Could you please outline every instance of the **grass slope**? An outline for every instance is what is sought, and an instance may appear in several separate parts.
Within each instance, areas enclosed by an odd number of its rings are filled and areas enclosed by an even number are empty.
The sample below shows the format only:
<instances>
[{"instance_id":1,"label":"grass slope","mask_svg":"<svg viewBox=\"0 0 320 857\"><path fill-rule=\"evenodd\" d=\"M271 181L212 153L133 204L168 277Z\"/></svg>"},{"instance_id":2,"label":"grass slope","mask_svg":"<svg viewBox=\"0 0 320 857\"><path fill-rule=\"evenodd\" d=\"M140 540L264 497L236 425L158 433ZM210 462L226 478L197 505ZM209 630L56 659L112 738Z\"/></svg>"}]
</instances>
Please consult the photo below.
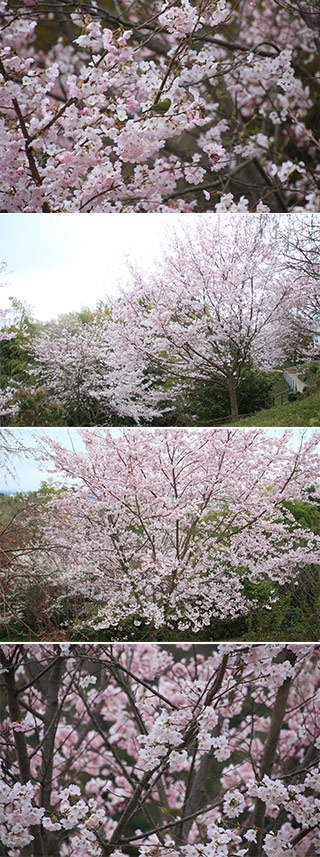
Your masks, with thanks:
<instances>
[{"instance_id":1,"label":"grass slope","mask_svg":"<svg viewBox=\"0 0 320 857\"><path fill-rule=\"evenodd\" d=\"M247 417L241 417L231 425L240 426L286 426L291 427L312 426L320 426L320 361L316 361L308 367L301 367L301 371L307 369L307 379L308 385L303 394L294 401L285 400L281 405L280 393L286 392L286 386L281 371L272 371L267 374L273 383L271 392L273 396L278 397L278 403L271 407L262 409Z\"/></svg>"},{"instance_id":2,"label":"grass slope","mask_svg":"<svg viewBox=\"0 0 320 857\"><path fill-rule=\"evenodd\" d=\"M232 425L237 426L292 426L296 427L303 426L320 426L320 389L316 392L293 402L288 401L283 404L259 411L249 417L244 417L234 422Z\"/></svg>"}]
</instances>

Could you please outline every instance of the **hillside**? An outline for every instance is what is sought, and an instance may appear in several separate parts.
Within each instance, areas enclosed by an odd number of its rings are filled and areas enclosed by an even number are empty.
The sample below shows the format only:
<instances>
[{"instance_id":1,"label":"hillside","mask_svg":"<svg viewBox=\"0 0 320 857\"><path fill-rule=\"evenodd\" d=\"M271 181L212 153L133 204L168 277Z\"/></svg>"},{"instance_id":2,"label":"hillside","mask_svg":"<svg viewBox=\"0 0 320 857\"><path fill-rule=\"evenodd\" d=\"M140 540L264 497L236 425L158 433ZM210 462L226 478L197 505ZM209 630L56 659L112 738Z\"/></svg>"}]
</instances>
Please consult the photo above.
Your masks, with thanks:
<instances>
[{"instance_id":1,"label":"hillside","mask_svg":"<svg viewBox=\"0 0 320 857\"><path fill-rule=\"evenodd\" d=\"M257 412L249 417L243 417L232 424L235 426L290 426L296 427L303 426L320 426L320 389L315 392L292 402L287 401L285 404L262 410Z\"/></svg>"},{"instance_id":2,"label":"hillside","mask_svg":"<svg viewBox=\"0 0 320 857\"><path fill-rule=\"evenodd\" d=\"M285 400L282 405L279 396L279 403L269 408L262 409L247 417L242 417L232 424L238 426L286 426L290 427L315 426L320 426L320 379L318 379L318 375L319 369L312 375L313 386L308 392L308 389L294 401ZM285 389L284 382L280 375L276 376L274 372L269 374L274 376L274 382L272 393L275 397Z\"/></svg>"}]
</instances>

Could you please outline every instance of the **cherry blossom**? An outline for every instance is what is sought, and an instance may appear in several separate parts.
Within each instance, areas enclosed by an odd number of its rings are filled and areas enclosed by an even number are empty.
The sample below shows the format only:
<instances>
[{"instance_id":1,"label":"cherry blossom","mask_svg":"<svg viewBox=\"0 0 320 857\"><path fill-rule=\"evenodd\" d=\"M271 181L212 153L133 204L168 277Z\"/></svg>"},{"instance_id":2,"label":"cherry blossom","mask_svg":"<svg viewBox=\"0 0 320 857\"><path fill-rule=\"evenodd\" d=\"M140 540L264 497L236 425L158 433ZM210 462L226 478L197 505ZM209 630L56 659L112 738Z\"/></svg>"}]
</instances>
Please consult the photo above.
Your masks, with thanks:
<instances>
[{"instance_id":1,"label":"cherry blossom","mask_svg":"<svg viewBox=\"0 0 320 857\"><path fill-rule=\"evenodd\" d=\"M209 209L239 211L319 211L319 141L312 121L319 89L318 18L304 3L292 4L271 0L267 5L247 0L241 4L225 0L148 1L147 7L118 0L105 6L90 0L68 3L2 0L0 10L2 30L1 82L2 210L32 212L188 211Z\"/></svg>"},{"instance_id":2,"label":"cherry blossom","mask_svg":"<svg viewBox=\"0 0 320 857\"><path fill-rule=\"evenodd\" d=\"M98 319L81 325L73 322L64 324L52 323L45 332L27 342L29 347L36 360L36 364L31 373L35 383L34 390L40 385L58 402L66 407L68 423L72 425L81 422L81 411L86 413L85 424L90 412L92 424L110 424L118 417L139 423L144 418L152 419L158 415L159 410L166 407L162 390L157 388L152 379L148 381L147 376L148 360L142 360L137 364L135 348L126 348L126 357L128 361L125 371L120 356L122 343L118 326L112 324L109 318L96 318Z\"/></svg>"},{"instance_id":3,"label":"cherry blossom","mask_svg":"<svg viewBox=\"0 0 320 857\"><path fill-rule=\"evenodd\" d=\"M17 857L28 844L30 857L52 854L62 857L104 856L127 857L134 847L140 857L173 855L179 857L258 857L262 854L301 857L319 850L320 795L319 790L319 645L238 645L165 647L145 644L138 645L1 645L0 650L4 699L1 728L0 824L2 845L8 857ZM12 716L23 719L25 710L33 717L32 729L11 734ZM226 745L225 757L218 758L217 745ZM144 755L146 746L150 751L146 767ZM97 679L95 685L84 680L88 677Z\"/></svg>"}]
</instances>

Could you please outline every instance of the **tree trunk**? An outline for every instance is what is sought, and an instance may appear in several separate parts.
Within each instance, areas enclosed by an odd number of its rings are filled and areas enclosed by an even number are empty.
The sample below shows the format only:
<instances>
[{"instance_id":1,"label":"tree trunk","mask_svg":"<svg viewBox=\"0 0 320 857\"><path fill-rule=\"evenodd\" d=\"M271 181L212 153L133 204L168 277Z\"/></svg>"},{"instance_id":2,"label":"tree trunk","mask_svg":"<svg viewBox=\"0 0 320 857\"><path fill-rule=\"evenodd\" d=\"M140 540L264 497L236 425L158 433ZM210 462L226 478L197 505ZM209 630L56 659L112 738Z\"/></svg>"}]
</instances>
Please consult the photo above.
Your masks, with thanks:
<instances>
[{"instance_id":1,"label":"tree trunk","mask_svg":"<svg viewBox=\"0 0 320 857\"><path fill-rule=\"evenodd\" d=\"M56 732L59 720L59 694L63 659L59 657L54 663L50 672L50 679L48 691L44 721L44 737L42 747L41 791L40 794L40 804L48 810L50 809L53 769L54 745Z\"/></svg>"},{"instance_id":2,"label":"tree trunk","mask_svg":"<svg viewBox=\"0 0 320 857\"><path fill-rule=\"evenodd\" d=\"M288 676L278 690L276 696L270 723L269 731L266 739L264 752L260 770L259 779L262 780L265 774L270 777L272 770L282 727L283 721L286 711L286 707L292 682L292 677ZM249 847L249 857L261 857L264 832L264 824L266 809L266 804L260 798L256 798L253 816L252 827L258 830L257 842L250 842ZM296 656L293 652L284 649L278 657L278 663L288 660L293 666L296 660Z\"/></svg>"},{"instance_id":3,"label":"tree trunk","mask_svg":"<svg viewBox=\"0 0 320 857\"><path fill-rule=\"evenodd\" d=\"M238 410L238 403L235 383L233 377L228 377L228 390L230 401L230 405L232 421L237 420L239 415Z\"/></svg>"},{"instance_id":4,"label":"tree trunk","mask_svg":"<svg viewBox=\"0 0 320 857\"><path fill-rule=\"evenodd\" d=\"M18 693L19 693L15 676L15 668L8 658L8 661L2 650L0 653L0 660L5 670L4 679L7 694L10 717L13 722L20 722L22 714L20 707ZM29 756L27 746L25 734L22 732L14 731L14 740L20 775L21 784L24 785L32 781ZM40 825L30 825L30 831L34 838L34 846L36 857L43 857L44 853ZM31 844L22 848L21 853L26 855L30 853Z\"/></svg>"}]
</instances>

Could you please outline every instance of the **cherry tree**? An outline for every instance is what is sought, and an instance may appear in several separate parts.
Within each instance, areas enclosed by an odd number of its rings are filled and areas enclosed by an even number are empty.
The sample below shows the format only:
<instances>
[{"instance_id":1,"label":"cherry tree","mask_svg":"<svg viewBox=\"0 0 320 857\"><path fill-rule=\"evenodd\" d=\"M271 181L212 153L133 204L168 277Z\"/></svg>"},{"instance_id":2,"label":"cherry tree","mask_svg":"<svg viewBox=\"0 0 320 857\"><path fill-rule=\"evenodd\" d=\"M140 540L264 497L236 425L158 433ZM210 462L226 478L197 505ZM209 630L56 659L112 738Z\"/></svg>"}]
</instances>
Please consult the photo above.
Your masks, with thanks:
<instances>
[{"instance_id":1,"label":"cherry tree","mask_svg":"<svg viewBox=\"0 0 320 857\"><path fill-rule=\"evenodd\" d=\"M73 319L64 323L51 323L44 332L26 341L37 364L31 370L31 379L35 390L40 386L56 401L64 406L69 425L90 424L110 424L119 418L138 422L156 417L161 409L166 407L162 390L147 375L148 359L137 361L135 349L127 346L125 355L126 367L120 357L122 341L117 345L120 331L111 322L109 314L81 324ZM165 397L170 400L170 394ZM80 417L85 414L84 420Z\"/></svg>"},{"instance_id":2,"label":"cherry tree","mask_svg":"<svg viewBox=\"0 0 320 857\"><path fill-rule=\"evenodd\" d=\"M152 0L148 2L73 0L1 0L2 49L0 57L2 173L1 209L7 211L79 212L98 211L188 211L214 208L218 211L288 211L319 210L319 146L316 111L319 82L319 23L316 0L296 3L274 0L268 3L230 0Z\"/></svg>"},{"instance_id":3,"label":"cherry tree","mask_svg":"<svg viewBox=\"0 0 320 857\"><path fill-rule=\"evenodd\" d=\"M259 216L256 220L246 214L230 220L228 215L214 219L209 215L193 219L182 232L168 231L168 243L150 271L131 266L131 280L122 300L114 309L113 319L118 325L117 334L119 359L124 361L127 347L136 354L136 363L152 361L183 384L213 378L229 392L232 419L238 418L237 389L249 360L266 369L281 365L291 351L308 346L318 323L314 310L314 297L319 294L319 282L303 271L295 272L287 261L288 226L300 228L296 217L283 227L276 217Z\"/></svg>"},{"instance_id":4,"label":"cherry tree","mask_svg":"<svg viewBox=\"0 0 320 857\"><path fill-rule=\"evenodd\" d=\"M318 215L311 215L311 217L295 217L289 219L289 228L284 239L286 242L286 255L289 269L291 269L295 272L295 276L300 276L302 281L314 282L314 289L308 294L310 316L319 323L320 307L320 266L319 262L320 256L320 220ZM282 226L281 217L279 220L279 228Z\"/></svg>"},{"instance_id":5,"label":"cherry tree","mask_svg":"<svg viewBox=\"0 0 320 857\"><path fill-rule=\"evenodd\" d=\"M317 432L301 432L298 447L290 430L272 433L250 430L184 430L116 429L83 429L79 432L85 447L84 453L74 452L43 433L38 439L40 460L45 460L63 490L47 502L43 538L44 556L54 557L57 568L56 579L69 593L80 595L92 611L82 619L83 628L99 630L121 625L130 618L137 628L147 626L149 636L163 626L174 631L198 631L219 619L231 619L245 614L255 606L254 597L246 592L247 583L255 584L264 579L276 582L298 581L302 571L320 560L320 537L299 524L288 510L286 502L302 498L316 504L319 475L319 438Z\"/></svg>"},{"instance_id":6,"label":"cherry tree","mask_svg":"<svg viewBox=\"0 0 320 857\"><path fill-rule=\"evenodd\" d=\"M5 694L0 739L2 746L0 820L3 857L72 857L128 856L134 848L139 857L148 855L182 857L261 857L283 857L288 854L301 857L319 854L319 703L319 645L212 646L171 648L151 645L76 646L56 645L1 646L2 687Z\"/></svg>"}]
</instances>

